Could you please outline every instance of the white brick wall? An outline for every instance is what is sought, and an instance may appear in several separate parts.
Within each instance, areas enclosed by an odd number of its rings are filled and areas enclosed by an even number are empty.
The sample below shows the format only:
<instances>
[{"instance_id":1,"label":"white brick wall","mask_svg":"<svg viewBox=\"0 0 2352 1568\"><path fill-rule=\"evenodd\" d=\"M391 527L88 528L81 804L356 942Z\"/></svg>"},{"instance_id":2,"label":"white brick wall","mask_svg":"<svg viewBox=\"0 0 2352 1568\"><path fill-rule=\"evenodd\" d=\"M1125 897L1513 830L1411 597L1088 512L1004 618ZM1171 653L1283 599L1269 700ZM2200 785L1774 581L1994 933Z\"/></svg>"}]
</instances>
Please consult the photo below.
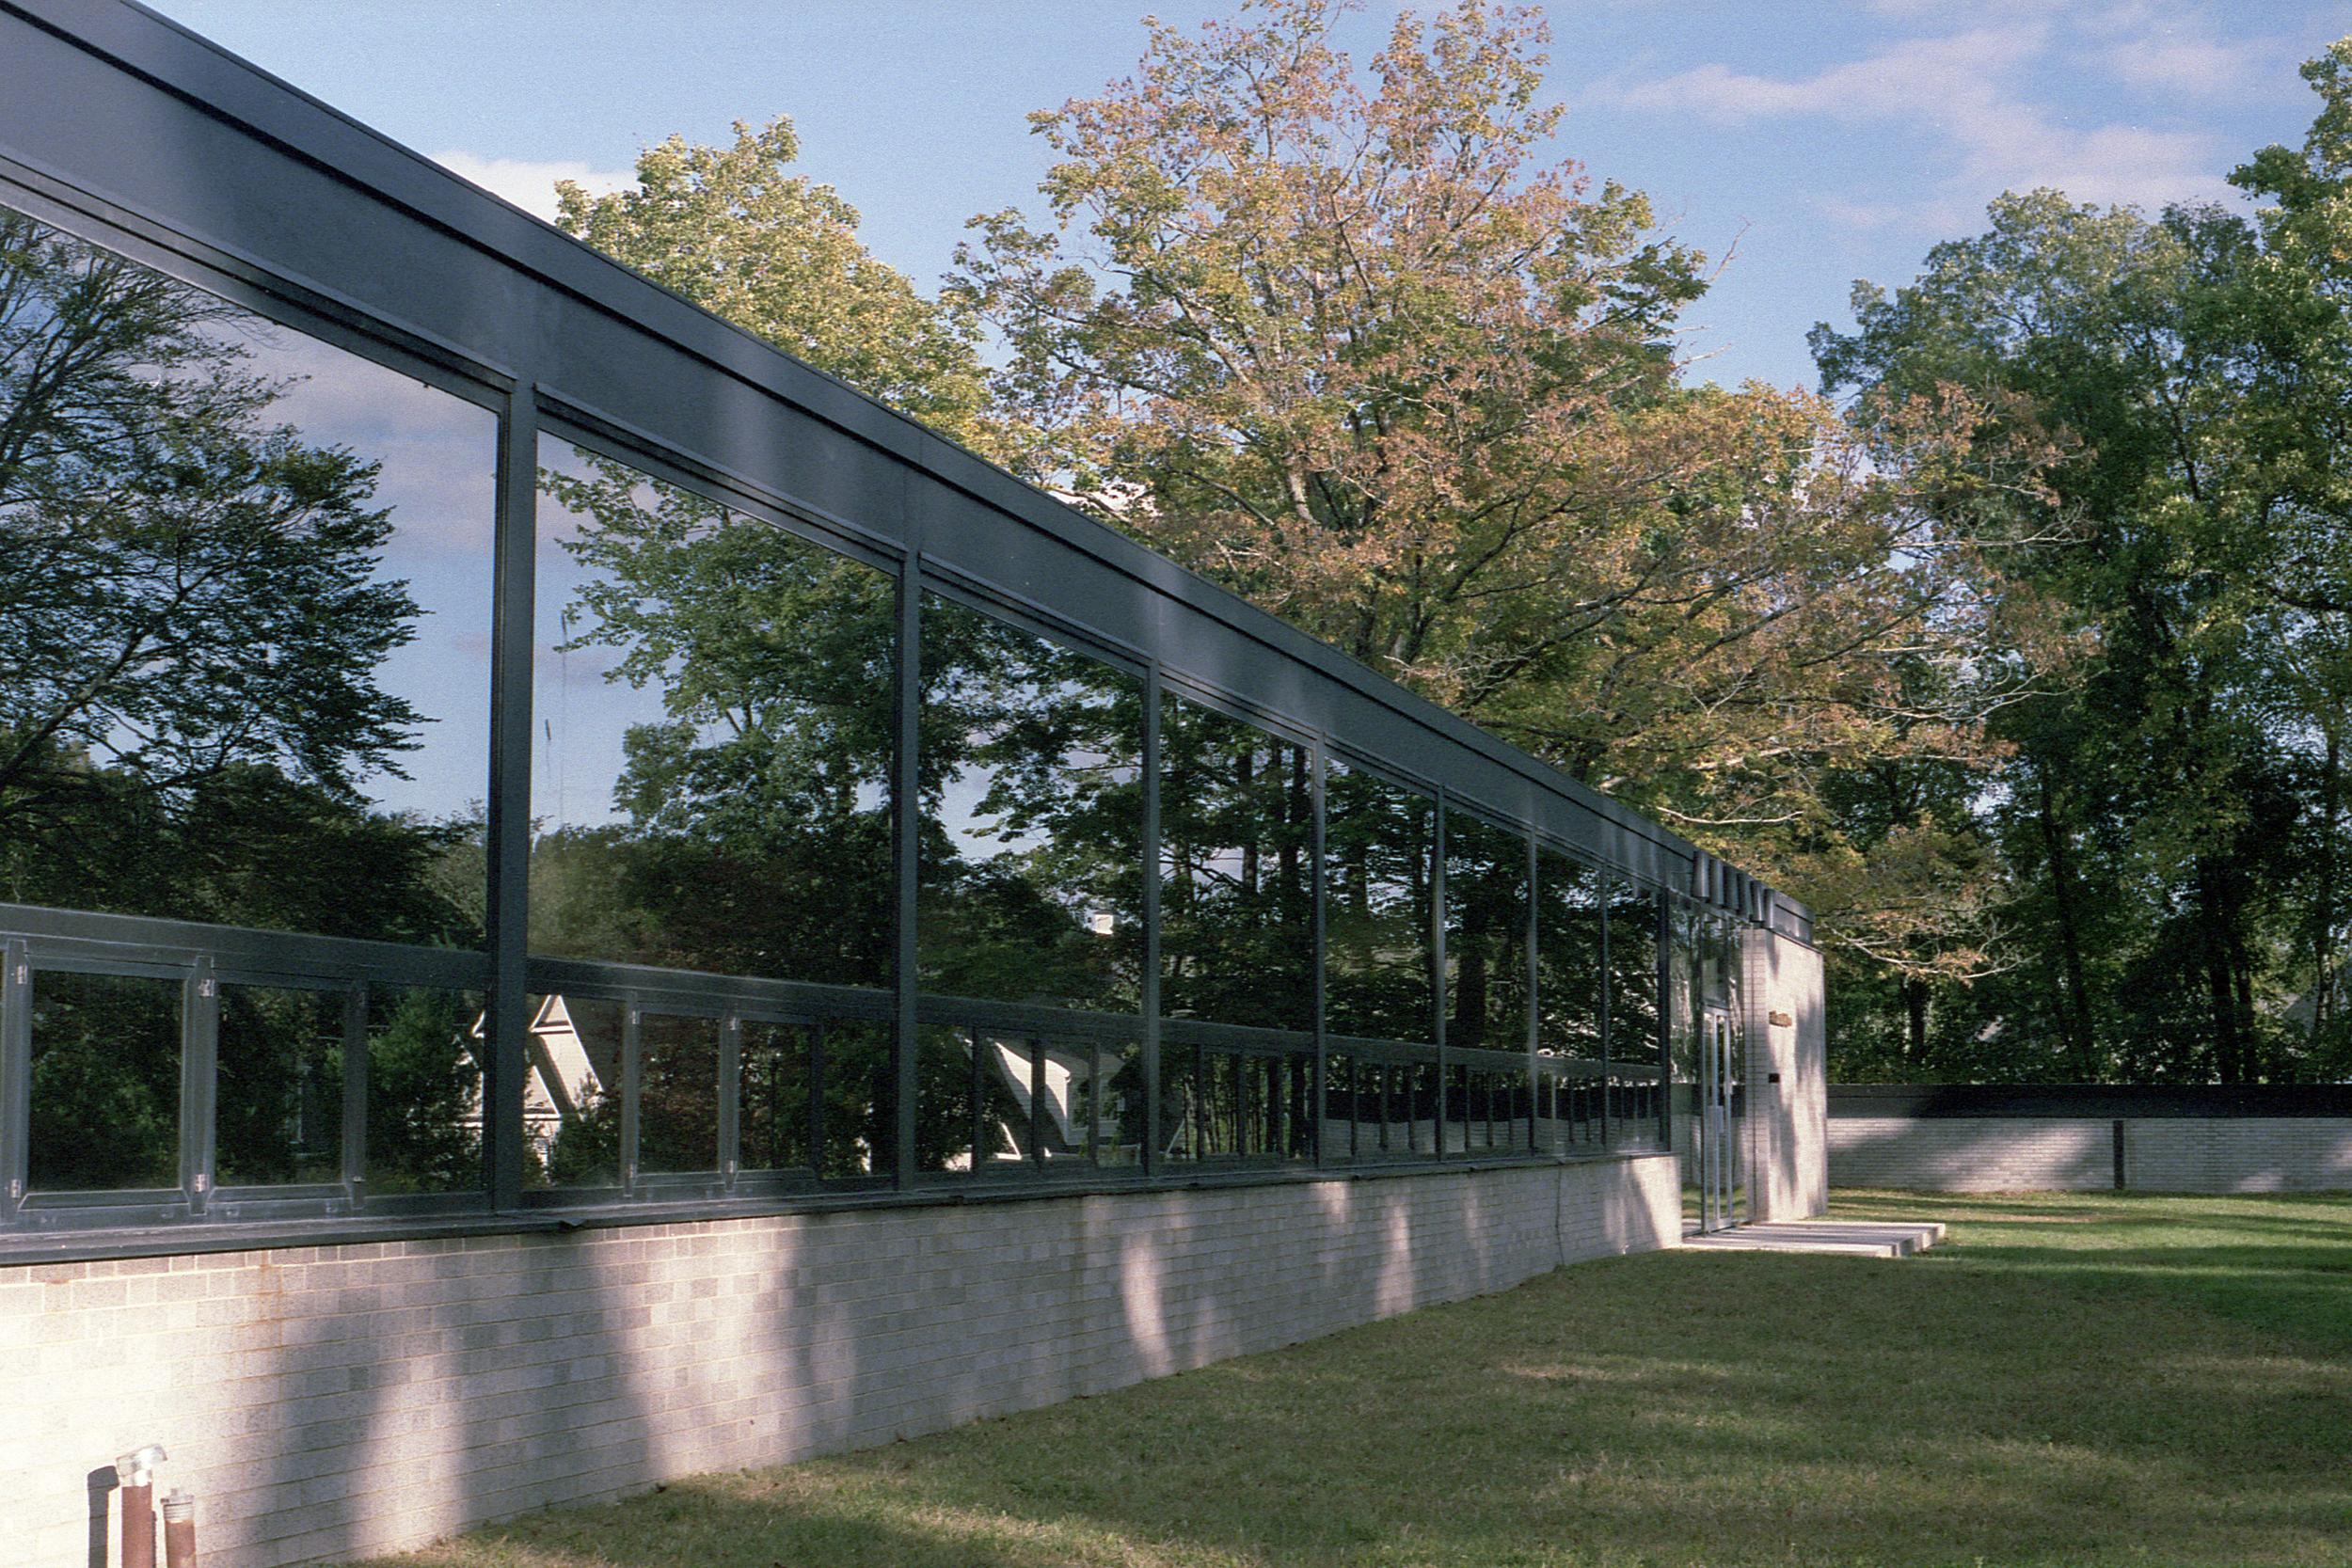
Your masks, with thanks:
<instances>
[{"instance_id":1,"label":"white brick wall","mask_svg":"<svg viewBox=\"0 0 2352 1568\"><path fill-rule=\"evenodd\" d=\"M2095 1190L2114 1188L2113 1118L1838 1117L1829 1121L1828 1172L1833 1185L1963 1191ZM2352 1189L2352 1117L2143 1117L2125 1120L2125 1185L2134 1190L2210 1193Z\"/></svg>"},{"instance_id":2,"label":"white brick wall","mask_svg":"<svg viewBox=\"0 0 2352 1568\"><path fill-rule=\"evenodd\" d=\"M1311 1338L1431 1303L1503 1289L1567 1261L1677 1243L1679 1196L1669 1157L1555 1167L814 1214L593 1230L0 1268L0 1566L82 1568L91 1560L88 1475L140 1441L162 1440L173 1454L165 1481L196 1492L206 1560L259 1568L405 1548L485 1521L713 1468L776 1464L1023 1409Z\"/></svg>"},{"instance_id":3,"label":"white brick wall","mask_svg":"<svg viewBox=\"0 0 2352 1568\"><path fill-rule=\"evenodd\" d=\"M1824 1155L1827 1096L1822 958L1818 950L1774 932L1750 928L1743 941L1742 1000L1745 1016L1745 1157L1755 1219L1786 1220L1819 1216L1826 1209L1827 1180ZM1789 1019L1788 1024L1772 1024L1774 1013Z\"/></svg>"}]
</instances>

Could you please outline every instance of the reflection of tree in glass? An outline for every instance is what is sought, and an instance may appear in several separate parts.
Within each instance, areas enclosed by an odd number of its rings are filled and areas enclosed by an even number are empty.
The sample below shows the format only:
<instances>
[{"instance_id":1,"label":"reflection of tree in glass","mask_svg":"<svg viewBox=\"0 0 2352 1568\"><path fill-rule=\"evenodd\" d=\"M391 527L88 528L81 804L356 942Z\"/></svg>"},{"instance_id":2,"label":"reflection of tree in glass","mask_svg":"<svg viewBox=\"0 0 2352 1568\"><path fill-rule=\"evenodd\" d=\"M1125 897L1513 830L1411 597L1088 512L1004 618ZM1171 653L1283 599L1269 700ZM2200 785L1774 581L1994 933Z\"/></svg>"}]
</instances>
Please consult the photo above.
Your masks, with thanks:
<instances>
[{"instance_id":1,"label":"reflection of tree in glass","mask_svg":"<svg viewBox=\"0 0 2352 1568\"><path fill-rule=\"evenodd\" d=\"M1431 1038L1434 1018L1430 937L1435 807L1430 798L1365 772L1334 764L1326 768L1327 1006L1330 1030L1339 1035L1422 1042Z\"/></svg>"},{"instance_id":2,"label":"reflection of tree in glass","mask_svg":"<svg viewBox=\"0 0 2352 1568\"><path fill-rule=\"evenodd\" d=\"M342 1180L342 996L335 992L226 984L219 988L215 1114L215 1169L219 1184L229 1186Z\"/></svg>"},{"instance_id":3,"label":"reflection of tree in glass","mask_svg":"<svg viewBox=\"0 0 2352 1568\"><path fill-rule=\"evenodd\" d=\"M1538 862L1536 909L1538 962L1540 966L1538 1049L1547 1054L1595 1062L1601 1056L1603 927L1606 880L1593 869L1546 848Z\"/></svg>"},{"instance_id":4,"label":"reflection of tree in glass","mask_svg":"<svg viewBox=\"0 0 2352 1568\"><path fill-rule=\"evenodd\" d=\"M924 606L920 938L923 987L956 994L1126 1011L1139 1007L1142 944L1142 686L1141 679L952 601L928 596Z\"/></svg>"},{"instance_id":5,"label":"reflection of tree in glass","mask_svg":"<svg viewBox=\"0 0 2352 1568\"><path fill-rule=\"evenodd\" d=\"M178 1186L182 988L178 983L133 977L41 972L35 976L33 991L29 1177L33 1191L89 1191Z\"/></svg>"},{"instance_id":6,"label":"reflection of tree in glass","mask_svg":"<svg viewBox=\"0 0 2352 1568\"><path fill-rule=\"evenodd\" d=\"M478 1187L484 1178L479 1126L471 1118L479 1101L482 1070L471 1048L471 1030L483 1013L480 998L463 992L410 989L370 993L367 1174L369 1192L378 1194L450 1192Z\"/></svg>"},{"instance_id":7,"label":"reflection of tree in glass","mask_svg":"<svg viewBox=\"0 0 2352 1568\"><path fill-rule=\"evenodd\" d=\"M561 547L589 575L564 611L564 648L611 647L620 659L608 678L660 694L664 718L628 727L613 800L626 820L608 826L558 825L533 847L533 950L739 974L870 985L889 983L890 834L887 802L895 636L893 584L881 573L609 460L581 455L577 475L543 467L542 491L580 521Z\"/></svg>"},{"instance_id":8,"label":"reflection of tree in glass","mask_svg":"<svg viewBox=\"0 0 2352 1568\"><path fill-rule=\"evenodd\" d=\"M407 940L451 936L460 918L430 886L434 861L459 832L372 815L358 784L415 747L421 715L374 679L385 656L413 639L420 610L404 584L373 575L393 527L389 511L371 507L379 466L342 447L318 444L270 416L288 385L255 369L270 328L226 301L0 209L0 556L9 563L0 581L0 899Z\"/></svg>"},{"instance_id":9,"label":"reflection of tree in glass","mask_svg":"<svg viewBox=\"0 0 2352 1568\"><path fill-rule=\"evenodd\" d=\"M1446 1041L1453 1046L1507 1051L1526 1050L1528 976L1525 942L1528 900L1527 841L1523 836L1458 812L1448 814L1447 900L1449 908L1447 950L1449 1018Z\"/></svg>"},{"instance_id":10,"label":"reflection of tree in glass","mask_svg":"<svg viewBox=\"0 0 2352 1568\"><path fill-rule=\"evenodd\" d=\"M1162 779L1164 1008L1168 1016L1306 1030L1312 1027L1312 797L1308 751L1208 708L1170 698L1162 708Z\"/></svg>"},{"instance_id":11,"label":"reflection of tree in glass","mask_svg":"<svg viewBox=\"0 0 2352 1568\"><path fill-rule=\"evenodd\" d=\"M1612 880L1609 928L1611 1053L1613 1059L1654 1064L1659 1059L1658 895L1621 880Z\"/></svg>"},{"instance_id":12,"label":"reflection of tree in glass","mask_svg":"<svg viewBox=\"0 0 2352 1568\"><path fill-rule=\"evenodd\" d=\"M644 1172L717 1172L720 1025L717 1020L646 1014L640 1024L638 1168Z\"/></svg>"}]
</instances>

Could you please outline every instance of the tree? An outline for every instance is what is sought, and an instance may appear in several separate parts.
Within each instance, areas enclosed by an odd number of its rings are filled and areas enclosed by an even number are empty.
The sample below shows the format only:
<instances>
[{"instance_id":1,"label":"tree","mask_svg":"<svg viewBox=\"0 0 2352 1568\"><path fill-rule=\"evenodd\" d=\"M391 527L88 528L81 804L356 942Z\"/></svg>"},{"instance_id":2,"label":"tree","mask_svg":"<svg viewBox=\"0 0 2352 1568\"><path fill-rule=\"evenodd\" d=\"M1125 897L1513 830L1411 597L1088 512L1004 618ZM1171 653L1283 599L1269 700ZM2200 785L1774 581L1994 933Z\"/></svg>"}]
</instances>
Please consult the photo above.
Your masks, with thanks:
<instances>
[{"instance_id":1,"label":"tree","mask_svg":"<svg viewBox=\"0 0 2352 1568\"><path fill-rule=\"evenodd\" d=\"M1998 409L1956 388L1926 388L1865 444L1823 399L1752 386L1731 390L1684 386L1675 344L1677 313L1704 290L1703 258L1656 233L1644 198L1542 158L1560 109L1541 103L1540 20L1473 0L1398 23L1364 82L1330 40L1332 0L1263 0L1192 37L1155 23L1138 75L1031 119L1060 157L1043 185L1050 224L1005 212L977 218L948 293L995 325L1008 350L997 396L1034 437L1021 456L1030 476L1376 668L1814 897L1833 939L1907 970L1970 973L1984 961L1978 886L1987 863L1950 825L1843 815L1822 781L1866 766L1983 767L1985 716L2034 687L2054 646L2045 619L2002 570L2003 549L2048 524L1979 499L1994 487L2029 488L2030 451L1998 472L1957 466L1957 454L2009 440ZM1910 848L1910 882L1866 869L1889 841Z\"/></svg>"},{"instance_id":2,"label":"tree","mask_svg":"<svg viewBox=\"0 0 2352 1568\"><path fill-rule=\"evenodd\" d=\"M559 223L566 231L704 308L984 454L1006 455L1011 436L991 413L973 316L960 302L924 299L905 277L871 256L858 236L859 213L832 187L787 171L801 152L790 119L780 117L760 129L738 121L733 147L692 146L676 135L639 153L636 187L596 198L569 181L558 183Z\"/></svg>"},{"instance_id":3,"label":"tree","mask_svg":"<svg viewBox=\"0 0 2352 1568\"><path fill-rule=\"evenodd\" d=\"M2158 217L2078 205L2051 190L2000 198L1982 235L1936 246L1918 280L1894 293L1857 285L1855 332L1814 335L1826 386L1856 390L1855 421L1868 430L1924 388L1955 384L2011 401L2018 420L2050 432L2060 454L2044 475L2080 535L2033 547L2017 566L2099 633L2099 650L2079 689L2016 707L1999 721L2015 759L1984 797L2013 882L2005 910L2033 955L2017 986L1996 985L1955 1021L1973 1038L2008 1036L1994 1070L2027 1075L2286 1078L2314 1068L2336 1009L2344 707L2352 691L2351 556L2340 452L2352 363L2345 320L2344 200L2352 167L2345 43L2305 70L2325 103L2302 154L2268 149L2233 178L2280 201L2252 223L2217 208L2172 208ZM2304 990L2311 1036L2298 1042L2282 1022L2286 997Z\"/></svg>"},{"instance_id":4,"label":"tree","mask_svg":"<svg viewBox=\"0 0 2352 1568\"><path fill-rule=\"evenodd\" d=\"M354 935L434 940L467 919L435 885L437 863L465 841L467 825L417 825L372 812L358 784L372 772L396 772L423 721L411 705L377 683L377 666L415 635L420 610L405 585L375 571L393 523L373 501L378 465L272 419L286 386L255 372L254 320L226 301L16 214L0 212L0 545L9 567L0 578L0 898Z\"/></svg>"}]
</instances>

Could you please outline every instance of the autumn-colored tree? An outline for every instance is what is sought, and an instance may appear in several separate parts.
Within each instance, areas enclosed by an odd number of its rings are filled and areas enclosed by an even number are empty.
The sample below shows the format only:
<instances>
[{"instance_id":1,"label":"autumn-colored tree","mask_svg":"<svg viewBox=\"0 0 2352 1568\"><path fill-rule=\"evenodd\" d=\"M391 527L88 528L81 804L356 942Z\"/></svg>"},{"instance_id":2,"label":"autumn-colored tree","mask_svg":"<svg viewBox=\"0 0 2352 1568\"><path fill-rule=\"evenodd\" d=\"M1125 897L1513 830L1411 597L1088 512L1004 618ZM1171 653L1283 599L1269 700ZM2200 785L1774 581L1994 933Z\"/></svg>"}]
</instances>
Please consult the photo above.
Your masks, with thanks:
<instances>
[{"instance_id":1,"label":"autumn-colored tree","mask_svg":"<svg viewBox=\"0 0 2352 1568\"><path fill-rule=\"evenodd\" d=\"M1031 477L1391 675L1813 897L1834 940L1908 971L1967 974L1986 963L1980 889L1990 872L1947 776L1988 762L1982 718L2033 685L2061 638L2000 569L2004 547L2053 519L1984 499L2031 494L2042 437L1996 404L1941 387L1906 401L1864 438L1825 401L1802 392L1685 385L1676 317L1706 287L1704 258L1657 233L1646 199L1546 154L1562 111L1541 100L1541 17L1474 0L1399 22L1365 75L1331 42L1335 0L1258 0L1192 36L1155 22L1137 74L1031 119L1059 157L1043 185L1050 223L1006 212L977 218L949 294L993 324L1007 347L997 397L1035 439L1022 455ZM1873 768L1891 784L1865 800L1830 783ZM1979 461L1995 436L2007 459Z\"/></svg>"},{"instance_id":2,"label":"autumn-colored tree","mask_svg":"<svg viewBox=\"0 0 2352 1568\"><path fill-rule=\"evenodd\" d=\"M801 151L790 119L780 117L759 129L738 121L732 147L691 145L676 135L639 153L635 187L595 197L571 181L558 182L559 224L568 232L712 312L989 456L1010 455L1009 436L989 412L989 388L977 353L977 324L962 302L926 299L903 275L872 256L857 234L861 215L834 187L788 171Z\"/></svg>"}]
</instances>

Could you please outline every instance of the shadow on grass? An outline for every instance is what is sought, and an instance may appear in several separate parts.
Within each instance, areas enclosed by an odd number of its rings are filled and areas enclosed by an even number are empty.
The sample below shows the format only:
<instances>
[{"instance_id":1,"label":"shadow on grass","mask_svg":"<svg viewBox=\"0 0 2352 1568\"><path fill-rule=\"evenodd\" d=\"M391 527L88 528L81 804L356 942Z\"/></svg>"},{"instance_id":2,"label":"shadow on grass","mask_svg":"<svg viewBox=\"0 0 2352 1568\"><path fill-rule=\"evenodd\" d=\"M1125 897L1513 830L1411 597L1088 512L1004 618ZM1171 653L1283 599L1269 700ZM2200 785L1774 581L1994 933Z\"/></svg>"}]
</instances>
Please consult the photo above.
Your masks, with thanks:
<instances>
[{"instance_id":1,"label":"shadow on grass","mask_svg":"<svg viewBox=\"0 0 2352 1568\"><path fill-rule=\"evenodd\" d=\"M1028 1568L1065 1564L1534 1564L2340 1562L2352 1497L2344 1465L2352 1375L2352 1227L2328 1224L2346 1204L2053 1197L1954 1203L1956 1247L1905 1262L1750 1254L1666 1254L1576 1267L1501 1295L1436 1308L1279 1353L919 1441L755 1475L713 1476L620 1506L555 1513L424 1555L427 1564L753 1568L824 1563Z\"/></svg>"}]
</instances>

